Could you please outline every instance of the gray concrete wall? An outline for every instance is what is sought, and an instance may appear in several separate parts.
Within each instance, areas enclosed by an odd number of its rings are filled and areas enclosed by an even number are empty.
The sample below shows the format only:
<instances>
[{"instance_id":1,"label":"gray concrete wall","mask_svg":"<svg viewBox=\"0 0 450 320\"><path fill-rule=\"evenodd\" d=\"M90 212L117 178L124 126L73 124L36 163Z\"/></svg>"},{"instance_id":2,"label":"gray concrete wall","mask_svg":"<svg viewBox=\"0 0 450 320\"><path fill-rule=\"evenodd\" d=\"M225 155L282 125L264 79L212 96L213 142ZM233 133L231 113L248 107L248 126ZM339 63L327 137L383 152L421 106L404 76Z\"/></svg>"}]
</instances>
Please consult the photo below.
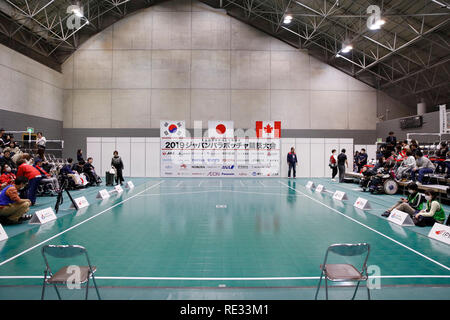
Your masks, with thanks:
<instances>
[{"instance_id":1,"label":"gray concrete wall","mask_svg":"<svg viewBox=\"0 0 450 320\"><path fill-rule=\"evenodd\" d=\"M381 122L377 124L376 134L378 138L383 138L384 141L387 136L389 132L392 131L394 132L396 137L403 140L407 138L407 133L439 133L439 112L434 112L430 113L423 114L423 127L419 128L404 130L400 129L400 118ZM424 142L433 142L437 140L436 136L424 137L419 138L418 136L413 137L413 139L420 140ZM448 138L448 136L445 137Z\"/></svg>"},{"instance_id":2,"label":"gray concrete wall","mask_svg":"<svg viewBox=\"0 0 450 320\"><path fill-rule=\"evenodd\" d=\"M0 45L0 110L4 110L60 121L63 119L63 78L62 74L39 63L7 47ZM5 125L5 129L11 127L14 123L9 125ZM20 118L16 120L22 121Z\"/></svg>"},{"instance_id":3,"label":"gray concrete wall","mask_svg":"<svg viewBox=\"0 0 450 320\"><path fill-rule=\"evenodd\" d=\"M121 20L89 40L63 64L64 84L64 128L137 128L158 128L160 119L185 120L188 127L193 127L193 120L202 120L205 127L208 120L235 120L235 128L253 128L255 120L281 120L283 129L318 130L376 130L378 115L383 113L387 98L379 97L376 90L333 68L309 56L307 52L298 50L237 20L194 0L174 0L142 10Z\"/></svg>"}]
</instances>

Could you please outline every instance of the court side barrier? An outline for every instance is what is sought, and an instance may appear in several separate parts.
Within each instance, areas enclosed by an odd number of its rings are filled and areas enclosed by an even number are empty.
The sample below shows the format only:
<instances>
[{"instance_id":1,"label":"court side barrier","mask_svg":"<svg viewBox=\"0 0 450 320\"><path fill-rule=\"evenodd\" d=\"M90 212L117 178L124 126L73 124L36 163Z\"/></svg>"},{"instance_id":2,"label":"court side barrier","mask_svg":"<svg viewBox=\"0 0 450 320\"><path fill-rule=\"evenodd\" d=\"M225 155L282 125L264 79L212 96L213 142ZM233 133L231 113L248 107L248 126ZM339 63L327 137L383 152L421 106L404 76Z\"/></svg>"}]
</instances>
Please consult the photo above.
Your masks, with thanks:
<instances>
[{"instance_id":1,"label":"court side barrier","mask_svg":"<svg viewBox=\"0 0 450 320\"><path fill-rule=\"evenodd\" d=\"M108 191L105 189L99 190L96 197L98 199L100 199L104 200L110 198L111 194L120 194L124 192L123 187L119 185L115 185L113 190L109 191ZM130 180L125 184L125 188L129 190L130 191L134 189L135 188L134 183Z\"/></svg>"}]
</instances>

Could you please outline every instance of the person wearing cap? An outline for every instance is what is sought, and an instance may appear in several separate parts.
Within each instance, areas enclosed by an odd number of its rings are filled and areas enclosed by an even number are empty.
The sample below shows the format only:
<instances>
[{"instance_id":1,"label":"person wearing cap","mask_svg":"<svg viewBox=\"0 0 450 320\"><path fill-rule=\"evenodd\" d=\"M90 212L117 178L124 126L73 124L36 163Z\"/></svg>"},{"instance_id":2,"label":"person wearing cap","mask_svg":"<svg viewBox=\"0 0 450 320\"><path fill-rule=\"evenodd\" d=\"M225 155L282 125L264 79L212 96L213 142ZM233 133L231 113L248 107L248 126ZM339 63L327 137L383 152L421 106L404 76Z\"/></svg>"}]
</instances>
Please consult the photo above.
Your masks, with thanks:
<instances>
[{"instance_id":1,"label":"person wearing cap","mask_svg":"<svg viewBox=\"0 0 450 320\"><path fill-rule=\"evenodd\" d=\"M17 162L18 168L17 177L25 176L28 180L28 190L27 197L31 202L31 206L35 205L37 189L40 183L42 176L40 172L36 168L31 165L27 164L25 159L22 159Z\"/></svg>"},{"instance_id":2,"label":"person wearing cap","mask_svg":"<svg viewBox=\"0 0 450 320\"><path fill-rule=\"evenodd\" d=\"M0 223L5 225L14 224L19 224L27 220L31 219L32 215L25 215L29 210L29 208L31 201L27 199L21 199L18 192L22 189L26 187L28 180L26 177L22 176L15 179L14 185L9 185L4 188L0 193Z\"/></svg>"}]
</instances>

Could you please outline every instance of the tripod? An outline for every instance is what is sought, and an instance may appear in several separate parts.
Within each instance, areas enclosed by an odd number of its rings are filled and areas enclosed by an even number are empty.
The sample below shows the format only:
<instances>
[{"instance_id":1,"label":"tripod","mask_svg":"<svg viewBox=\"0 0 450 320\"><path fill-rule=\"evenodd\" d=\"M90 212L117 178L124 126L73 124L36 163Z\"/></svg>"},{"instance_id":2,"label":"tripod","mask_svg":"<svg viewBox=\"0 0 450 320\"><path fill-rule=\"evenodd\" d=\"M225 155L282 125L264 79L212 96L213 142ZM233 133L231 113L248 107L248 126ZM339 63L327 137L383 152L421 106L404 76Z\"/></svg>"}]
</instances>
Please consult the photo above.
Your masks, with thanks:
<instances>
[{"instance_id":1,"label":"tripod","mask_svg":"<svg viewBox=\"0 0 450 320\"><path fill-rule=\"evenodd\" d=\"M58 213L60 204L63 204L63 195L64 191L66 192L75 208L77 208L76 204L74 200L68 190L67 191L68 180L64 180L64 181L61 185L61 187L59 191L58 190L57 200L55 206L55 213Z\"/></svg>"}]
</instances>

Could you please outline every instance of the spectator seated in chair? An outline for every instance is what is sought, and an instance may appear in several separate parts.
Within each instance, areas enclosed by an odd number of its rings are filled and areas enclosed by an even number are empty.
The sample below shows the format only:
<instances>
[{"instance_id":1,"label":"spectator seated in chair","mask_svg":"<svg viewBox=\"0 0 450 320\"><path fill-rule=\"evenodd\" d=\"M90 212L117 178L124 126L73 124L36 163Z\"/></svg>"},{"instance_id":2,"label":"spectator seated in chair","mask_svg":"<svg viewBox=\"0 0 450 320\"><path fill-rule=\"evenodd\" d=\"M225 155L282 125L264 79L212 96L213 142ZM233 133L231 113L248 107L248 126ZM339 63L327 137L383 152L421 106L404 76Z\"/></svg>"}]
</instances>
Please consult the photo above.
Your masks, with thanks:
<instances>
[{"instance_id":1,"label":"spectator seated in chair","mask_svg":"<svg viewBox=\"0 0 450 320\"><path fill-rule=\"evenodd\" d=\"M411 151L407 149L406 153L406 157L402 162L402 163L398 168L396 172L396 176L398 180L401 180L406 177L407 174L411 173L411 171L416 165L416 160Z\"/></svg>"},{"instance_id":2,"label":"spectator seated in chair","mask_svg":"<svg viewBox=\"0 0 450 320\"><path fill-rule=\"evenodd\" d=\"M59 185L57 177L53 177L42 168L42 159L38 158L36 158L34 167L41 173L42 177L41 182L40 180L40 185L45 185L43 186L49 185L50 187L48 188L53 195L56 195L59 191Z\"/></svg>"},{"instance_id":3,"label":"spectator seated in chair","mask_svg":"<svg viewBox=\"0 0 450 320\"><path fill-rule=\"evenodd\" d=\"M83 170L85 174L88 178L91 185L100 185L101 181L100 177L96 174L94 166L92 165L93 159L92 157L89 157L84 165Z\"/></svg>"},{"instance_id":4,"label":"spectator seated in chair","mask_svg":"<svg viewBox=\"0 0 450 320\"><path fill-rule=\"evenodd\" d=\"M68 158L67 160L67 164L61 168L60 173L69 177L74 181L75 186L80 187L86 186L88 183L87 179L83 173L79 174L78 172L73 170L72 164L73 160L72 158Z\"/></svg>"},{"instance_id":5,"label":"spectator seated in chair","mask_svg":"<svg viewBox=\"0 0 450 320\"><path fill-rule=\"evenodd\" d=\"M418 173L417 181L421 184L423 183L423 179L425 174L429 174L434 172L435 170L435 165L428 158L424 157L423 153L419 150L418 149L415 153L416 161L416 165L412 170L412 180L416 182L416 176Z\"/></svg>"},{"instance_id":6,"label":"spectator seated in chair","mask_svg":"<svg viewBox=\"0 0 450 320\"><path fill-rule=\"evenodd\" d=\"M13 173L12 172L11 168L6 164L5 164L1 167L0 186L0 190L1 190L8 185L13 185L16 178L16 175Z\"/></svg>"},{"instance_id":7,"label":"spectator seated in chair","mask_svg":"<svg viewBox=\"0 0 450 320\"><path fill-rule=\"evenodd\" d=\"M29 210L30 204L31 206L31 201L27 199L21 199L19 196L18 191L26 187L28 180L25 176L19 176L15 181L13 185L9 185L3 189L0 193L0 223L6 225L15 224L19 224L27 220L31 219L32 215L25 215Z\"/></svg>"},{"instance_id":8,"label":"spectator seated in chair","mask_svg":"<svg viewBox=\"0 0 450 320\"><path fill-rule=\"evenodd\" d=\"M431 190L427 190L425 193L426 204L424 209L420 211L415 215L413 220L416 226L424 227L425 226L432 226L436 223L443 224L446 216L443 207L437 199L437 194Z\"/></svg>"},{"instance_id":9,"label":"spectator seated in chair","mask_svg":"<svg viewBox=\"0 0 450 320\"><path fill-rule=\"evenodd\" d=\"M408 213L412 217L422 209L424 200L422 194L419 193L418 187L416 183L411 182L407 187L408 193L409 194L407 198L402 198L393 206L382 214L383 217L388 217L393 210L396 209L400 211Z\"/></svg>"},{"instance_id":10,"label":"spectator seated in chair","mask_svg":"<svg viewBox=\"0 0 450 320\"><path fill-rule=\"evenodd\" d=\"M7 165L11 168L12 172L16 173L17 169L16 163L13 160L11 156L11 149L8 147L3 150L3 157L0 158L0 167L2 167L6 164Z\"/></svg>"}]
</instances>

